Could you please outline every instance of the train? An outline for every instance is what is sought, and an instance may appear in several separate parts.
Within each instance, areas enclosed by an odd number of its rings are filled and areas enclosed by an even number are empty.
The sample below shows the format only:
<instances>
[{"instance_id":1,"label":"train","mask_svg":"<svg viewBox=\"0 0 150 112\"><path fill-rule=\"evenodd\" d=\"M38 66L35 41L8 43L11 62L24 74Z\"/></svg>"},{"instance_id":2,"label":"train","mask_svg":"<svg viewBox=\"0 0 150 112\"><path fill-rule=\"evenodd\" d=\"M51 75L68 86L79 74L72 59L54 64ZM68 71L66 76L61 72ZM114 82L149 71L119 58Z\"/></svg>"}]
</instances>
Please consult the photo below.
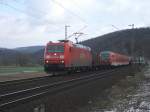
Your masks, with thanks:
<instances>
[{"instance_id":1,"label":"train","mask_svg":"<svg viewBox=\"0 0 150 112\"><path fill-rule=\"evenodd\" d=\"M45 48L44 55L44 68L45 72L50 73L52 73L60 71L69 71L67 72L76 71L81 71L85 70L86 71L91 70L100 69L104 67L116 67L130 64L130 57L128 56L113 52L109 51L102 51L98 53L93 52L90 47L84 45L78 44L76 44L68 40L62 40L58 42L48 42Z\"/></svg>"},{"instance_id":2,"label":"train","mask_svg":"<svg viewBox=\"0 0 150 112\"><path fill-rule=\"evenodd\" d=\"M92 56L90 47L84 46L79 44L75 44L72 42L67 40L63 40L57 43L50 42L46 45L45 49L44 58L44 68L46 72L65 71L63 70L69 71L85 69L90 69L92 66Z\"/></svg>"},{"instance_id":3,"label":"train","mask_svg":"<svg viewBox=\"0 0 150 112\"><path fill-rule=\"evenodd\" d=\"M129 65L131 60L132 59L128 56L117 53L110 51L103 51L101 52L100 53L100 63L101 65L116 66Z\"/></svg>"}]
</instances>

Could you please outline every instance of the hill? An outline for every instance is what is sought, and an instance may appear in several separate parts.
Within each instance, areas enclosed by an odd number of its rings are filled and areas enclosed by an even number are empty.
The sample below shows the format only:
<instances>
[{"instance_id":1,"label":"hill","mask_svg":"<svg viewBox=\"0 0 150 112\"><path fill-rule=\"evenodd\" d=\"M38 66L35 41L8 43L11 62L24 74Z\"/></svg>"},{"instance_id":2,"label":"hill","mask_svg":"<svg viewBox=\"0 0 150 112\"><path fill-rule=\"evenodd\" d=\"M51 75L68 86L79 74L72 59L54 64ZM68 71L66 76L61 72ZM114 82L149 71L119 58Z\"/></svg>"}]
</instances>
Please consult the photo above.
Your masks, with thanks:
<instances>
[{"instance_id":1,"label":"hill","mask_svg":"<svg viewBox=\"0 0 150 112\"><path fill-rule=\"evenodd\" d=\"M30 46L28 47L20 47L12 49L22 53L34 53L39 51L45 48L43 47L45 46Z\"/></svg>"},{"instance_id":2,"label":"hill","mask_svg":"<svg viewBox=\"0 0 150 112\"><path fill-rule=\"evenodd\" d=\"M11 63L15 64L16 62L16 58L19 53L13 50L2 48L0 48L0 64L1 66L4 65L2 66L13 64Z\"/></svg>"},{"instance_id":3,"label":"hill","mask_svg":"<svg viewBox=\"0 0 150 112\"><path fill-rule=\"evenodd\" d=\"M20 52L15 50L10 49L0 48L0 66L30 66L28 65L32 66L37 64L37 62L34 57L33 55L34 53L33 54L23 53Z\"/></svg>"},{"instance_id":4,"label":"hill","mask_svg":"<svg viewBox=\"0 0 150 112\"><path fill-rule=\"evenodd\" d=\"M33 56L36 63L42 65L43 65L44 60L43 62L44 54L44 49L42 49L32 54L32 56Z\"/></svg>"},{"instance_id":5,"label":"hill","mask_svg":"<svg viewBox=\"0 0 150 112\"><path fill-rule=\"evenodd\" d=\"M97 52L103 51L106 50L122 53L126 54L132 56L130 55L137 56L143 56L149 59L150 59L150 28L140 28L138 29L131 29L123 30L115 32L114 32L100 36L99 36L95 38L90 39L83 42L81 42L81 43L90 47Z\"/></svg>"}]
</instances>

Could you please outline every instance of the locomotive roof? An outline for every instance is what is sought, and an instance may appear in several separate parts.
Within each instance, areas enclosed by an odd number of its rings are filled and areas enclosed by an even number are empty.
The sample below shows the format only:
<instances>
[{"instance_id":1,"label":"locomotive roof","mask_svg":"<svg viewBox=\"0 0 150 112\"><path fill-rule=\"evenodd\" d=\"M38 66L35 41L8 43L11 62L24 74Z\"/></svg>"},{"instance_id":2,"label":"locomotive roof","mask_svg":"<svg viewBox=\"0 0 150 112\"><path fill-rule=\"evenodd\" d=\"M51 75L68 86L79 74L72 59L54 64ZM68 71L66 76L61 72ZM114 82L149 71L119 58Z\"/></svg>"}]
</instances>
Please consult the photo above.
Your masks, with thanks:
<instances>
[{"instance_id":1,"label":"locomotive roof","mask_svg":"<svg viewBox=\"0 0 150 112\"><path fill-rule=\"evenodd\" d=\"M48 44L57 44L70 43L74 43L72 41L66 40L58 40L60 41L56 42L49 41Z\"/></svg>"},{"instance_id":2,"label":"locomotive roof","mask_svg":"<svg viewBox=\"0 0 150 112\"><path fill-rule=\"evenodd\" d=\"M68 40L59 40L59 42L58 43L54 43L51 41L47 44L52 44L50 43L55 44L59 44L66 43L70 43L75 47L85 49L91 51L91 48L87 46L80 44L72 44L74 43Z\"/></svg>"},{"instance_id":3,"label":"locomotive roof","mask_svg":"<svg viewBox=\"0 0 150 112\"><path fill-rule=\"evenodd\" d=\"M129 57L129 56L115 52L111 51L101 51L100 54L110 54L108 53L116 54Z\"/></svg>"},{"instance_id":4,"label":"locomotive roof","mask_svg":"<svg viewBox=\"0 0 150 112\"><path fill-rule=\"evenodd\" d=\"M85 46L81 44L73 44L75 47L80 48L81 48L91 51L91 48L87 46Z\"/></svg>"},{"instance_id":5,"label":"locomotive roof","mask_svg":"<svg viewBox=\"0 0 150 112\"><path fill-rule=\"evenodd\" d=\"M111 51L103 51L99 52L103 54L104 53L111 53Z\"/></svg>"}]
</instances>

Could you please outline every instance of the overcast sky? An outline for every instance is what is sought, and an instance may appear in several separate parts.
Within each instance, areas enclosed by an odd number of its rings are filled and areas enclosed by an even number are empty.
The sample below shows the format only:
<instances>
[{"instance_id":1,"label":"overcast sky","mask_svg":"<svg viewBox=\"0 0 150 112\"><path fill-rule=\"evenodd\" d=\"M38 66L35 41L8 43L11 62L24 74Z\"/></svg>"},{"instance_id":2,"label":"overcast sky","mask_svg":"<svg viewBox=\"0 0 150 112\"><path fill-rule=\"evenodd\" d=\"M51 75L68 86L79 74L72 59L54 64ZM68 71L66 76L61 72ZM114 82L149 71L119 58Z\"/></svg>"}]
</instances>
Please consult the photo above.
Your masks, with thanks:
<instances>
[{"instance_id":1,"label":"overcast sky","mask_svg":"<svg viewBox=\"0 0 150 112\"><path fill-rule=\"evenodd\" d=\"M150 0L0 0L0 47L11 48L26 46L39 45L45 45L49 41L54 41L64 39L64 25L68 25L72 26L68 28L68 36L75 32L80 31L85 33L86 35L81 36L78 40L84 40L118 30L130 28L129 24L135 24L135 27L146 27L150 25ZM69 39L74 41L74 37ZM112 27L113 24L116 28Z\"/></svg>"}]
</instances>

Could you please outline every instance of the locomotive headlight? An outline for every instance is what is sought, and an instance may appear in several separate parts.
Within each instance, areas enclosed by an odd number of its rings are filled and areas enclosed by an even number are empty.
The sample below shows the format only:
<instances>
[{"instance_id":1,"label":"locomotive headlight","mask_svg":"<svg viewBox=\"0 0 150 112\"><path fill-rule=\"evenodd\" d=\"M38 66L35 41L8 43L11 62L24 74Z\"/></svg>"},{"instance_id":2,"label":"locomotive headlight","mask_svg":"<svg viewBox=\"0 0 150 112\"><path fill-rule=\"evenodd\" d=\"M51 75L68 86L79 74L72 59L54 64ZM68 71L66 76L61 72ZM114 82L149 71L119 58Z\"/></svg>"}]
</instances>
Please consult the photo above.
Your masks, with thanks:
<instances>
[{"instance_id":1,"label":"locomotive headlight","mask_svg":"<svg viewBox=\"0 0 150 112\"><path fill-rule=\"evenodd\" d=\"M60 55L60 59L64 59L64 55Z\"/></svg>"},{"instance_id":2,"label":"locomotive headlight","mask_svg":"<svg viewBox=\"0 0 150 112\"><path fill-rule=\"evenodd\" d=\"M47 61L46 59L46 63L49 63L48 59Z\"/></svg>"},{"instance_id":3,"label":"locomotive headlight","mask_svg":"<svg viewBox=\"0 0 150 112\"><path fill-rule=\"evenodd\" d=\"M61 62L62 63L64 63L63 59Z\"/></svg>"}]
</instances>

